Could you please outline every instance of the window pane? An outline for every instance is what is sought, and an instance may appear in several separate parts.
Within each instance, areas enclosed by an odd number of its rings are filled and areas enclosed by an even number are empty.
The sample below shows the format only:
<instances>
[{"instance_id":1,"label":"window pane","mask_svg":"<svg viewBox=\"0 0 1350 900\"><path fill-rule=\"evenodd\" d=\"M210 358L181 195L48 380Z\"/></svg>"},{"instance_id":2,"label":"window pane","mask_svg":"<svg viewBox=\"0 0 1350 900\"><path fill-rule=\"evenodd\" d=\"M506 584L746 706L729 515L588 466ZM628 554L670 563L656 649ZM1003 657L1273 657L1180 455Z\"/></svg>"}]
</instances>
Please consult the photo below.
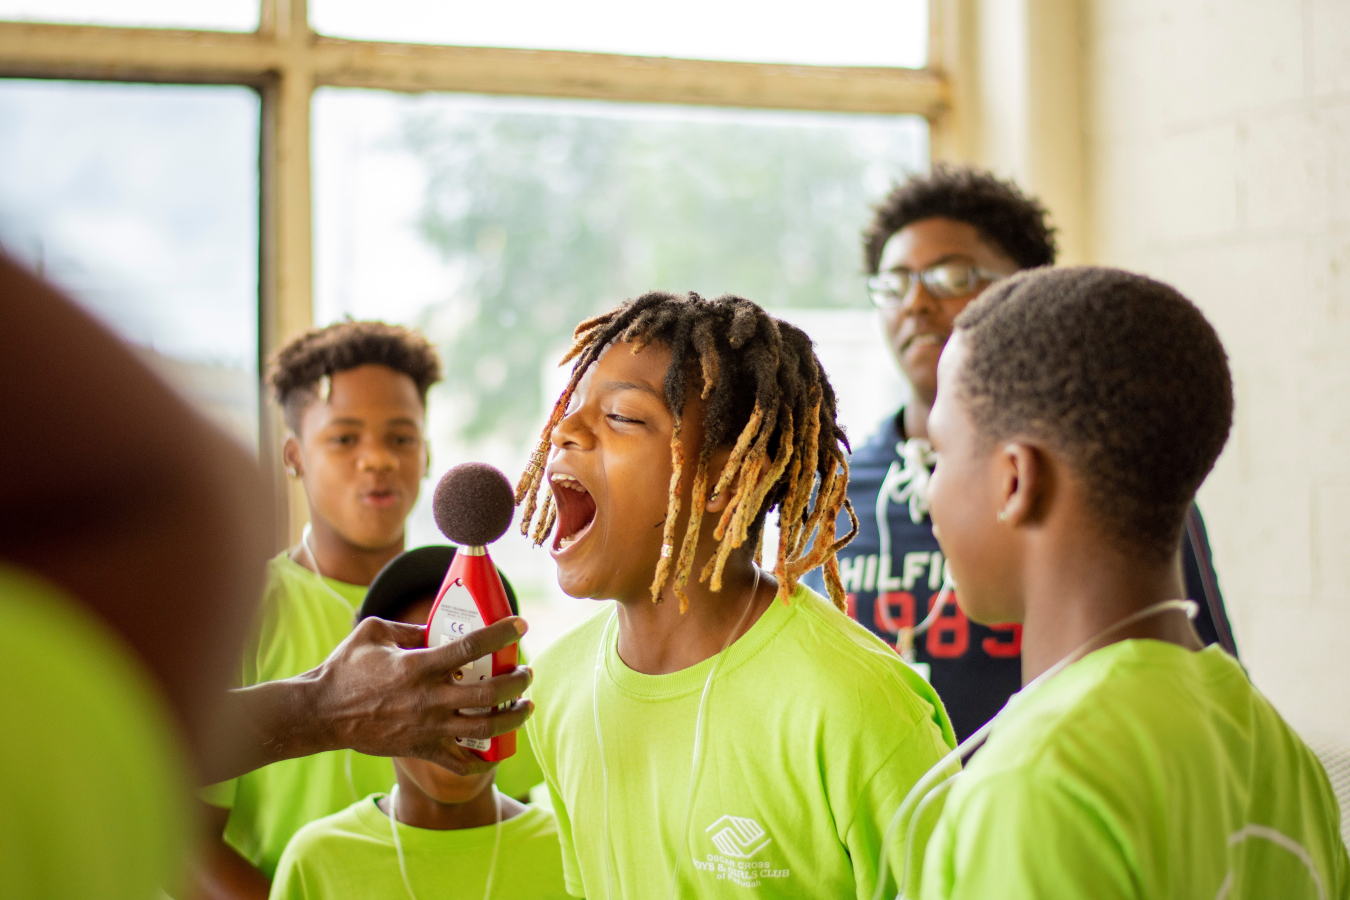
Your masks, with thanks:
<instances>
[{"instance_id":1,"label":"window pane","mask_svg":"<svg viewBox=\"0 0 1350 900\"><path fill-rule=\"evenodd\" d=\"M902 401L900 381L865 295L859 235L874 204L896 179L927 166L927 126L922 118L762 112L463 96L409 96L326 88L315 101L316 320L328 323L346 314L419 325L440 348L448 378L431 395L431 432L435 473L467 459L489 460L515 477L566 372L554 367L579 319L650 289L741 294L782 312L811 332L840 394L842 419L859 440ZM535 643L555 632L549 623L581 608L557 596L550 559L511 535L493 552L530 602L548 603L530 613ZM425 493L409 532L414 543L437 540Z\"/></svg>"},{"instance_id":2,"label":"window pane","mask_svg":"<svg viewBox=\"0 0 1350 900\"><path fill-rule=\"evenodd\" d=\"M918 67L926 65L928 37L928 0L837 0L831 3L804 5L788 13L757 0L687 0L678 4L635 3L630 0L577 0L568 4L547 0L519 0L513 3L427 3L422 0L389 0L376 4L354 0L310 0L310 17L315 30L325 34L349 38L460 45L565 50L689 58L820 65Z\"/></svg>"},{"instance_id":3,"label":"window pane","mask_svg":"<svg viewBox=\"0 0 1350 900\"><path fill-rule=\"evenodd\" d=\"M132 26L146 26L235 31L255 31L259 23L259 0L134 0L7 0L0 0L0 19L85 24Z\"/></svg>"},{"instance_id":4,"label":"window pane","mask_svg":"<svg viewBox=\"0 0 1350 900\"><path fill-rule=\"evenodd\" d=\"M257 292L259 98L247 88L24 81L0 81L0 245L62 287L129 341L144 348L154 364L250 446L257 446Z\"/></svg>"}]
</instances>

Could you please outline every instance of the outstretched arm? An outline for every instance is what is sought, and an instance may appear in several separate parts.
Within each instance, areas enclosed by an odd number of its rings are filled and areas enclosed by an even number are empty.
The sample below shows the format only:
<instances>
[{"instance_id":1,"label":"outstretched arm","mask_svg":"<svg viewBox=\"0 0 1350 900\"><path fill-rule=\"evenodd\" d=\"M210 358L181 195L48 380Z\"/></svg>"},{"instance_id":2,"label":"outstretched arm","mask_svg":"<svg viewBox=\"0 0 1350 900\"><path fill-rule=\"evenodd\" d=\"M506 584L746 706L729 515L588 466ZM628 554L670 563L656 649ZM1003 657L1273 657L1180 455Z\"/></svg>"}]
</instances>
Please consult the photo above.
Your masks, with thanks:
<instances>
[{"instance_id":1,"label":"outstretched arm","mask_svg":"<svg viewBox=\"0 0 1350 900\"><path fill-rule=\"evenodd\" d=\"M527 628L523 619L511 617L435 649L424 649L425 631L423 627L371 618L362 621L322 665L302 675L228 692L228 714L241 731L240 756L208 773L207 781L224 780L277 761L335 749L350 749L373 756L409 756L429 760L462 775L486 771L494 766L456 744L456 738L487 738L520 728L533 710L530 702L517 699L529 685L533 675L527 667L468 686L454 683L453 673L471 661L514 643ZM465 714L462 709L492 708L487 715Z\"/></svg>"}]
</instances>

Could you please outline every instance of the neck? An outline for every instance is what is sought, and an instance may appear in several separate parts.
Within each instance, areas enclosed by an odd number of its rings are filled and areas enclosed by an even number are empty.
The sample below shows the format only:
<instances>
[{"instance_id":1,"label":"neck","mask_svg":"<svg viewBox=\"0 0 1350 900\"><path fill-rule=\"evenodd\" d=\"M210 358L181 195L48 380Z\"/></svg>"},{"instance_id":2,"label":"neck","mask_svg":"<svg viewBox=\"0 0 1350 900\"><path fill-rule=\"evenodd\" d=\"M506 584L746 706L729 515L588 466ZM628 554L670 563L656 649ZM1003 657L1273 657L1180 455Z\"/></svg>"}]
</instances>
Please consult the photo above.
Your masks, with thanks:
<instances>
[{"instance_id":1,"label":"neck","mask_svg":"<svg viewBox=\"0 0 1350 900\"><path fill-rule=\"evenodd\" d=\"M695 665L715 655L728 645L728 636L733 643L749 630L773 601L777 588L776 580L766 572L761 574L758 587L752 598L751 591L755 583L755 569L749 550L741 549L731 555L724 570L722 591L714 594L705 583L694 583L711 552L696 556L687 590L690 606L682 615L671 587L667 585L660 604L651 603L650 593L618 602L618 653L624 663L635 671L649 675L669 674Z\"/></svg>"},{"instance_id":2,"label":"neck","mask_svg":"<svg viewBox=\"0 0 1350 900\"><path fill-rule=\"evenodd\" d=\"M906 439L920 438L928 440L928 418L936 397L930 396L922 396L916 391L912 391L912 397L901 410L903 434Z\"/></svg>"},{"instance_id":3,"label":"neck","mask_svg":"<svg viewBox=\"0 0 1350 900\"><path fill-rule=\"evenodd\" d=\"M314 571L316 565L323 576L354 585L369 585L386 564L403 551L404 534L400 533L393 544L376 549L363 548L350 542L328 523L318 518L313 519L307 543L314 556L312 560L303 543L291 550L290 557L297 563Z\"/></svg>"},{"instance_id":4,"label":"neck","mask_svg":"<svg viewBox=\"0 0 1350 900\"><path fill-rule=\"evenodd\" d=\"M491 785L467 802L450 804L440 803L406 780L399 774L399 786L396 811L399 824L429 830L454 830L487 826L496 824L498 795ZM516 815L525 807L508 797L500 796L502 822ZM388 816L390 799L387 795L378 802L380 809Z\"/></svg>"},{"instance_id":5,"label":"neck","mask_svg":"<svg viewBox=\"0 0 1350 900\"><path fill-rule=\"evenodd\" d=\"M1029 559L1022 580L1024 604L1022 647L1022 678L1025 685L1090 640L1100 637L1087 650L1094 650L1126 639L1152 639L1173 643L1194 651L1204 647L1184 613L1176 610L1155 614L1102 637L1102 633L1132 614L1162 601L1185 598L1179 559L1155 563L1141 561L1139 555L1082 543L1043 559Z\"/></svg>"}]
</instances>

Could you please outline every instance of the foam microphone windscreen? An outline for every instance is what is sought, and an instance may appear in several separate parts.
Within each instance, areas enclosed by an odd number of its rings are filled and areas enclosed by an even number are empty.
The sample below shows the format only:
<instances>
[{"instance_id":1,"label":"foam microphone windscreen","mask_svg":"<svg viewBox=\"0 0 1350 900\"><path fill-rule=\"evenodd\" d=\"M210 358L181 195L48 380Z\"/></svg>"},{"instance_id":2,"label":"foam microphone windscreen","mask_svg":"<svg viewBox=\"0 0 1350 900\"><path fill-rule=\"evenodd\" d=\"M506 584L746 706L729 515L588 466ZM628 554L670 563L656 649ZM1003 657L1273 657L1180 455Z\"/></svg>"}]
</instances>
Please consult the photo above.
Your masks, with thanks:
<instances>
[{"instance_id":1,"label":"foam microphone windscreen","mask_svg":"<svg viewBox=\"0 0 1350 900\"><path fill-rule=\"evenodd\" d=\"M468 546L482 546L497 540L510 525L514 510L514 492L506 476L494 467L483 463L464 463L454 467L445 474L436 487L433 500L434 518L440 530L452 543Z\"/></svg>"}]
</instances>

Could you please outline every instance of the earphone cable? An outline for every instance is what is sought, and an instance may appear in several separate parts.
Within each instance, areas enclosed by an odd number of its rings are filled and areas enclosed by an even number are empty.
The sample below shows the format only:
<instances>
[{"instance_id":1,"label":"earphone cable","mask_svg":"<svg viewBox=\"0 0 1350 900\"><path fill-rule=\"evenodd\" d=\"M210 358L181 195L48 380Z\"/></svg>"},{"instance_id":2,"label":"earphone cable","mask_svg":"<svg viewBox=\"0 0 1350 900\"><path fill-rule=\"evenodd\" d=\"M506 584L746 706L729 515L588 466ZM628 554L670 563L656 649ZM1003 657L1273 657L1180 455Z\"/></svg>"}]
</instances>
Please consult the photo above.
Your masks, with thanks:
<instances>
[{"instance_id":1,"label":"earphone cable","mask_svg":"<svg viewBox=\"0 0 1350 900\"><path fill-rule=\"evenodd\" d=\"M956 763L983 743L995 724L1015 698L1028 695L1084 655L1101 639L1141 620L1163 613L1176 610L1184 611L1192 621L1198 612L1198 605L1194 601L1173 599L1153 604L1128 616L1098 632L1014 694L997 714L941 759L916 781L895 812L884 833L878 863L878 881L872 900L883 900L890 861L885 851L912 800L915 807L910 818L904 850L896 900L904 900L917 825L930 794L936 789L947 790L960 773L946 774L950 765ZM945 775L945 779L939 789L932 783Z\"/></svg>"},{"instance_id":2,"label":"earphone cable","mask_svg":"<svg viewBox=\"0 0 1350 900\"><path fill-rule=\"evenodd\" d=\"M399 785L395 783L389 795L389 815L392 835L401 876L410 900L418 900L409 880L404 853L399 834L399 825L397 817L397 804ZM491 855L486 882L484 900L490 900L501 839L503 813L501 796L494 783L491 788L493 795L496 815L493 851Z\"/></svg>"}]
</instances>

